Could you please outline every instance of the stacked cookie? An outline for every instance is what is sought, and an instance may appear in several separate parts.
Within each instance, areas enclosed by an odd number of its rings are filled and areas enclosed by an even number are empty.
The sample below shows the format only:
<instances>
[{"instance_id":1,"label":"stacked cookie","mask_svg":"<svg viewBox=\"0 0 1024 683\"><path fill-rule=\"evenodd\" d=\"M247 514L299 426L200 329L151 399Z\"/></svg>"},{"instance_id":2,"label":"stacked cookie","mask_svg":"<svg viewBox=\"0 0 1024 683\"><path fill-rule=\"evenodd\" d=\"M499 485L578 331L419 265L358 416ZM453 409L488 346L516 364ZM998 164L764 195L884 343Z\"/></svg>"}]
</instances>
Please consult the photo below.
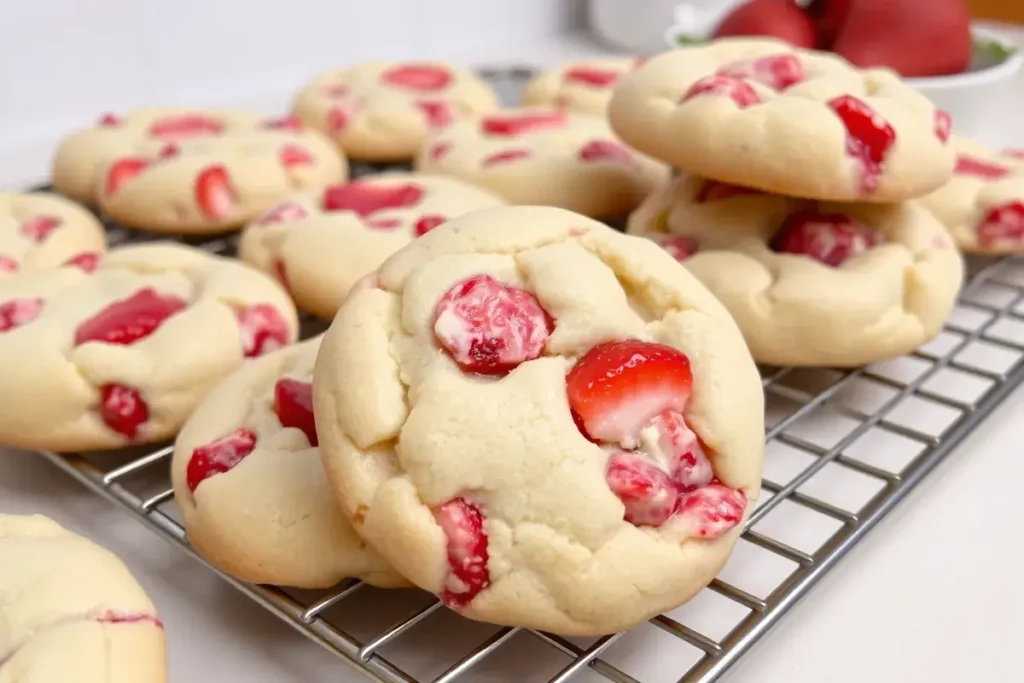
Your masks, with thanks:
<instances>
[{"instance_id":1,"label":"stacked cookie","mask_svg":"<svg viewBox=\"0 0 1024 683\"><path fill-rule=\"evenodd\" d=\"M962 279L962 260L944 226L914 200L937 190L952 178L955 158L948 116L885 70L860 71L834 55L798 49L769 39L735 39L674 51L653 58L619 81L609 108L611 124L626 142L679 168L683 174L651 197L630 217L629 232L660 241L725 304L740 326L757 361L777 365L854 366L907 353L936 335L952 307Z\"/></svg>"}]
</instances>

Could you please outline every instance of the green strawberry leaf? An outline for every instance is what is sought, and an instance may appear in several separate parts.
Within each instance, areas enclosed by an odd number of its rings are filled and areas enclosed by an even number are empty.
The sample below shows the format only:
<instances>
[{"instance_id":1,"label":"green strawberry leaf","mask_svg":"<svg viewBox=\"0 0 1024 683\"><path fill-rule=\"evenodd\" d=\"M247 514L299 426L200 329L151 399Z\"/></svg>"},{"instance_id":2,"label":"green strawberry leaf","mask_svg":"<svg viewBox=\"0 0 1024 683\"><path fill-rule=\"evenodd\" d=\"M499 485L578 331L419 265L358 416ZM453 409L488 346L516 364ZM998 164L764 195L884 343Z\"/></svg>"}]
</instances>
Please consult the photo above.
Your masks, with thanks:
<instances>
[{"instance_id":1,"label":"green strawberry leaf","mask_svg":"<svg viewBox=\"0 0 1024 683\"><path fill-rule=\"evenodd\" d=\"M706 38L676 34L675 39L676 43L681 46L686 46L699 45L708 42Z\"/></svg>"},{"instance_id":2,"label":"green strawberry leaf","mask_svg":"<svg viewBox=\"0 0 1024 683\"><path fill-rule=\"evenodd\" d=\"M1017 49L1013 47L1009 47L997 41L988 39L976 38L973 45L973 67L975 70L987 68L1001 64L1016 54Z\"/></svg>"}]
</instances>

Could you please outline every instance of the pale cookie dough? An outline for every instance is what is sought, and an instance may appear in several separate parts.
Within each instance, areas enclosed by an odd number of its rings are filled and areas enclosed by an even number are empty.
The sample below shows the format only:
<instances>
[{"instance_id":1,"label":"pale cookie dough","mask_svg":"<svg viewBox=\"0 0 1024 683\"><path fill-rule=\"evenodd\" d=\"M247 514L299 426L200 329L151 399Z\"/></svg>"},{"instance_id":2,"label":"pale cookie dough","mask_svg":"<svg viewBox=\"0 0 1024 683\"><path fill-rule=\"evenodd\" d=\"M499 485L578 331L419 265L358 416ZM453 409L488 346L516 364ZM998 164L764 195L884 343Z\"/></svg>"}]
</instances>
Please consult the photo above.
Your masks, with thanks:
<instances>
[{"instance_id":1,"label":"pale cookie dough","mask_svg":"<svg viewBox=\"0 0 1024 683\"><path fill-rule=\"evenodd\" d=\"M965 252L996 255L1024 252L1024 163L1010 154L996 152L977 142L954 136L952 144L957 153L957 163L954 176L945 186L922 199L921 203L947 227L959 247Z\"/></svg>"},{"instance_id":2,"label":"pale cookie dough","mask_svg":"<svg viewBox=\"0 0 1024 683\"><path fill-rule=\"evenodd\" d=\"M410 580L470 618L570 635L596 635L627 628L695 596L722 567L758 494L764 443L762 382L733 320L705 288L656 246L567 211L542 206L477 210L403 248L352 291L326 334L314 372L314 406L323 461L341 503L360 534Z\"/></svg>"},{"instance_id":3,"label":"pale cookie dough","mask_svg":"<svg viewBox=\"0 0 1024 683\"><path fill-rule=\"evenodd\" d=\"M55 194L41 192L25 193L0 192L0 280L15 273L64 265L74 265L87 270L91 269L106 249L106 239L103 227L93 214L82 207Z\"/></svg>"},{"instance_id":4,"label":"pale cookie dough","mask_svg":"<svg viewBox=\"0 0 1024 683\"><path fill-rule=\"evenodd\" d=\"M951 177L955 154L948 144L950 117L887 70L859 71L834 54L796 49L775 39L719 39L706 46L684 48L655 56L618 82L609 110L612 127L629 145L691 173L781 194L833 201L891 202L914 198L938 188Z\"/></svg>"},{"instance_id":5,"label":"pale cookie dough","mask_svg":"<svg viewBox=\"0 0 1024 683\"><path fill-rule=\"evenodd\" d=\"M296 195L275 206L243 232L238 253L243 260L275 276L284 284L300 307L321 317L332 318L345 296L358 279L376 268L395 251L449 219L476 209L504 205L504 201L496 195L456 179L422 174L393 172L363 177L348 184Z\"/></svg>"},{"instance_id":6,"label":"pale cookie dough","mask_svg":"<svg viewBox=\"0 0 1024 683\"><path fill-rule=\"evenodd\" d=\"M178 109L139 110L122 117L107 114L93 127L71 135L61 143L54 160L53 185L60 193L97 206L113 219L125 225L155 232L181 234L210 234L235 229L263 212L283 196L300 189L323 186L347 179L347 163L324 136L304 128L295 117L273 118L246 112Z\"/></svg>"},{"instance_id":7,"label":"pale cookie dough","mask_svg":"<svg viewBox=\"0 0 1024 683\"><path fill-rule=\"evenodd\" d=\"M767 194L684 175L652 197L629 219L628 233L653 237L682 259L685 266L711 290L735 317L757 362L775 365L852 367L908 353L935 336L952 309L963 277L963 262L949 235L940 223L918 204L831 204Z\"/></svg>"},{"instance_id":8,"label":"pale cookie dough","mask_svg":"<svg viewBox=\"0 0 1024 683\"><path fill-rule=\"evenodd\" d=\"M319 457L312 407L312 372L321 338L315 339L277 351L244 366L210 390L177 437L171 470L176 500L182 512L189 541L207 560L234 577L248 582L309 588L327 588L350 576L384 588L408 585L379 555L367 547L338 508Z\"/></svg>"},{"instance_id":9,"label":"pale cookie dough","mask_svg":"<svg viewBox=\"0 0 1024 683\"><path fill-rule=\"evenodd\" d=\"M468 71L437 62L370 62L323 74L306 87L298 96L293 107L293 113L306 123L330 136L349 158L365 161L380 162L400 162L412 159L431 132L444 128L466 116L494 111L501 105L496 93L484 80Z\"/></svg>"},{"instance_id":10,"label":"pale cookie dough","mask_svg":"<svg viewBox=\"0 0 1024 683\"><path fill-rule=\"evenodd\" d=\"M72 266L32 272L0 280L0 373L4 388L0 393L0 445L61 452L108 449L173 437L205 392L220 379L238 368L245 358L257 356L293 342L297 335L297 312L283 289L269 277L238 262L180 245L156 243L112 249L90 274Z\"/></svg>"},{"instance_id":11,"label":"pale cookie dough","mask_svg":"<svg viewBox=\"0 0 1024 683\"><path fill-rule=\"evenodd\" d=\"M459 123L432 137L416 159L415 168L423 172L450 175L496 192L512 203L554 206L568 209L596 218L612 218L627 215L655 188L669 178L668 167L630 149L617 139L603 118L550 108L533 107L507 110Z\"/></svg>"},{"instance_id":12,"label":"pale cookie dough","mask_svg":"<svg viewBox=\"0 0 1024 683\"><path fill-rule=\"evenodd\" d=\"M44 516L0 515L0 682L15 683L163 683L168 679L163 626L151 601L122 562L106 549L70 532Z\"/></svg>"},{"instance_id":13,"label":"pale cookie dough","mask_svg":"<svg viewBox=\"0 0 1024 683\"><path fill-rule=\"evenodd\" d=\"M554 106L593 115L605 116L615 84L625 74L633 70L641 61L637 58L603 58L569 63L557 68L540 72L526 84L523 94L524 105Z\"/></svg>"}]
</instances>

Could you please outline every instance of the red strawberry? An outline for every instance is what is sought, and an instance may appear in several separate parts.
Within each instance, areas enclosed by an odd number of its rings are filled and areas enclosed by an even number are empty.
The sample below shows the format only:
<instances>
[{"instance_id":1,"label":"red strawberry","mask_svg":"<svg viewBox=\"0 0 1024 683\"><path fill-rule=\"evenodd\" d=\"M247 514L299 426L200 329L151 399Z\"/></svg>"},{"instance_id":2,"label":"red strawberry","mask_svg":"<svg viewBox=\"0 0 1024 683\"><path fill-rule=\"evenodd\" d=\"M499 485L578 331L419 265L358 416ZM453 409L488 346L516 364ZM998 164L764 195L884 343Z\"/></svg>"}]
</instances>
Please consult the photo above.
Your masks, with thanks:
<instances>
[{"instance_id":1,"label":"red strawberry","mask_svg":"<svg viewBox=\"0 0 1024 683\"><path fill-rule=\"evenodd\" d=\"M186 114L183 115L165 118L154 122L149 129L149 134L156 137L187 137L203 135L215 135L223 132L223 125L219 120L199 114Z\"/></svg>"},{"instance_id":2,"label":"red strawberry","mask_svg":"<svg viewBox=\"0 0 1024 683\"><path fill-rule=\"evenodd\" d=\"M195 200L202 213L211 220L219 220L227 217L234 212L238 199L237 193L232 186L227 169L221 165L214 165L204 169L198 174L195 184Z\"/></svg>"},{"instance_id":3,"label":"red strawberry","mask_svg":"<svg viewBox=\"0 0 1024 683\"><path fill-rule=\"evenodd\" d=\"M424 194L422 187L413 183L406 183L399 185L379 185L368 182L355 181L345 184L329 187L324 191L323 206L325 211L350 211L364 217L383 210L408 208L414 206L420 202Z\"/></svg>"},{"instance_id":4,"label":"red strawberry","mask_svg":"<svg viewBox=\"0 0 1024 683\"><path fill-rule=\"evenodd\" d=\"M585 162L608 162L620 164L631 168L636 163L633 154L624 145L612 140L593 140L584 145L579 152L580 159Z\"/></svg>"},{"instance_id":5,"label":"red strawberry","mask_svg":"<svg viewBox=\"0 0 1024 683\"><path fill-rule=\"evenodd\" d=\"M808 11L816 23L818 34L818 45L819 49L830 50L834 44L845 21L852 0L815 0L808 6Z\"/></svg>"},{"instance_id":6,"label":"red strawberry","mask_svg":"<svg viewBox=\"0 0 1024 683\"><path fill-rule=\"evenodd\" d=\"M317 447L318 442L313 411L312 396L312 385L308 382L304 382L288 378L282 378L276 383L274 397L274 411L283 427L299 429L305 434L311 446Z\"/></svg>"},{"instance_id":7,"label":"red strawberry","mask_svg":"<svg viewBox=\"0 0 1024 683\"><path fill-rule=\"evenodd\" d=\"M112 430L129 439L134 439L140 427L148 420L149 414L148 406L142 398L138 389L118 384L108 384L101 387L101 400L99 408L99 414L104 423Z\"/></svg>"},{"instance_id":8,"label":"red strawberry","mask_svg":"<svg viewBox=\"0 0 1024 683\"><path fill-rule=\"evenodd\" d=\"M236 313L239 325L243 354L246 358L257 357L283 347L289 343L290 331L287 321L275 307L269 304L260 303L247 306L239 309Z\"/></svg>"},{"instance_id":9,"label":"red strawberry","mask_svg":"<svg viewBox=\"0 0 1024 683\"><path fill-rule=\"evenodd\" d=\"M435 214L425 215L415 222L414 227L414 234L418 237L423 235L444 223L447 219L443 216Z\"/></svg>"},{"instance_id":10,"label":"red strawberry","mask_svg":"<svg viewBox=\"0 0 1024 683\"><path fill-rule=\"evenodd\" d=\"M55 230L62 224L62 220L58 217L42 215L38 215L22 222L20 228L20 233L25 237L38 244L42 242Z\"/></svg>"},{"instance_id":11,"label":"red strawberry","mask_svg":"<svg viewBox=\"0 0 1024 683\"><path fill-rule=\"evenodd\" d=\"M168 318L187 307L186 301L174 295L160 294L153 289L147 287L124 299L113 302L80 324L76 329L74 342L75 346L94 341L120 345L130 345L150 335Z\"/></svg>"},{"instance_id":12,"label":"red strawberry","mask_svg":"<svg viewBox=\"0 0 1024 683\"><path fill-rule=\"evenodd\" d=\"M497 152L490 155L481 160L481 166L485 168L493 166L530 158L533 156L531 151L527 149L510 149Z\"/></svg>"},{"instance_id":13,"label":"red strawberry","mask_svg":"<svg viewBox=\"0 0 1024 683\"><path fill-rule=\"evenodd\" d=\"M97 252L82 252L70 258L61 265L65 266L76 267L87 273L93 272L96 268L103 255Z\"/></svg>"},{"instance_id":14,"label":"red strawberry","mask_svg":"<svg viewBox=\"0 0 1024 683\"><path fill-rule=\"evenodd\" d=\"M238 429L234 433L203 446L197 447L192 453L187 466L186 477L186 484L190 491L194 492L200 483L206 479L221 473L229 471L254 450L257 439L256 435L251 431L246 429Z\"/></svg>"},{"instance_id":15,"label":"red strawberry","mask_svg":"<svg viewBox=\"0 0 1024 683\"><path fill-rule=\"evenodd\" d=\"M444 604L455 609L464 607L489 585L488 560L488 538L484 528L484 518L479 508L463 498L455 498L437 508L434 512L435 520L442 530L446 538L449 573L440 597Z\"/></svg>"},{"instance_id":16,"label":"red strawberry","mask_svg":"<svg viewBox=\"0 0 1024 683\"><path fill-rule=\"evenodd\" d=\"M447 87L453 79L451 73L445 68L439 66L408 64L394 67L384 72L381 77L382 82L395 87L418 91L435 91Z\"/></svg>"},{"instance_id":17,"label":"red strawberry","mask_svg":"<svg viewBox=\"0 0 1024 683\"><path fill-rule=\"evenodd\" d=\"M280 161L285 168L291 168L297 166L312 165L315 160L311 153L303 147L292 144L286 144L280 149L279 153Z\"/></svg>"},{"instance_id":18,"label":"red strawberry","mask_svg":"<svg viewBox=\"0 0 1024 683\"><path fill-rule=\"evenodd\" d=\"M0 333L4 333L27 324L38 318L43 308L44 300L40 298L21 298L0 302Z\"/></svg>"},{"instance_id":19,"label":"red strawberry","mask_svg":"<svg viewBox=\"0 0 1024 683\"><path fill-rule=\"evenodd\" d=\"M783 40L797 47L810 48L814 47L816 40L816 31L814 23L810 15L792 0L752 0L735 8L724 18L715 31L713 37L740 36L769 36Z\"/></svg>"},{"instance_id":20,"label":"red strawberry","mask_svg":"<svg viewBox=\"0 0 1024 683\"><path fill-rule=\"evenodd\" d=\"M681 352L669 346L636 340L618 341L596 345L580 358L567 375L567 390L569 405L576 421L588 437L595 441L620 444L625 448L635 448L642 429L656 416L666 410L683 413L692 390L692 377L689 359Z\"/></svg>"},{"instance_id":21,"label":"red strawberry","mask_svg":"<svg viewBox=\"0 0 1024 683\"><path fill-rule=\"evenodd\" d=\"M416 106L422 111L430 128L436 130L442 129L450 125L454 122L455 118L454 110L448 102L442 101L432 101L422 100L416 102Z\"/></svg>"},{"instance_id":22,"label":"red strawberry","mask_svg":"<svg viewBox=\"0 0 1024 683\"><path fill-rule=\"evenodd\" d=\"M484 134L498 136L515 136L526 133L562 128L568 123L569 119L568 115L559 109L547 112L525 112L521 113L496 115L484 118L481 123L481 127Z\"/></svg>"},{"instance_id":23,"label":"red strawberry","mask_svg":"<svg viewBox=\"0 0 1024 683\"><path fill-rule=\"evenodd\" d=\"M98 121L97 125L101 127L112 127L120 125L123 121L113 113L107 112L102 115Z\"/></svg>"},{"instance_id":24,"label":"red strawberry","mask_svg":"<svg viewBox=\"0 0 1024 683\"><path fill-rule=\"evenodd\" d=\"M112 163L107 172L105 187L106 195L111 196L124 184L147 168L150 164L149 160L138 158L123 158Z\"/></svg>"},{"instance_id":25,"label":"red strawberry","mask_svg":"<svg viewBox=\"0 0 1024 683\"><path fill-rule=\"evenodd\" d=\"M16 272L19 268L19 264L17 260L12 257L5 254L0 254L0 273L11 273Z\"/></svg>"},{"instance_id":26,"label":"red strawberry","mask_svg":"<svg viewBox=\"0 0 1024 683\"><path fill-rule=\"evenodd\" d=\"M685 102L695 97L707 95L729 97L740 109L760 103L760 97L750 84L743 80L721 75L712 75L700 79L691 85L680 101Z\"/></svg>"},{"instance_id":27,"label":"red strawberry","mask_svg":"<svg viewBox=\"0 0 1024 683\"><path fill-rule=\"evenodd\" d=\"M955 173L959 175L971 175L987 179L994 180L1004 177L1010 173L1010 169L1004 166L964 155L959 155L956 162Z\"/></svg>"},{"instance_id":28,"label":"red strawberry","mask_svg":"<svg viewBox=\"0 0 1024 683\"><path fill-rule=\"evenodd\" d=\"M613 85L619 78L619 72L615 71L583 66L577 66L566 70L563 74L563 80L567 82L573 82L599 88Z\"/></svg>"}]
</instances>

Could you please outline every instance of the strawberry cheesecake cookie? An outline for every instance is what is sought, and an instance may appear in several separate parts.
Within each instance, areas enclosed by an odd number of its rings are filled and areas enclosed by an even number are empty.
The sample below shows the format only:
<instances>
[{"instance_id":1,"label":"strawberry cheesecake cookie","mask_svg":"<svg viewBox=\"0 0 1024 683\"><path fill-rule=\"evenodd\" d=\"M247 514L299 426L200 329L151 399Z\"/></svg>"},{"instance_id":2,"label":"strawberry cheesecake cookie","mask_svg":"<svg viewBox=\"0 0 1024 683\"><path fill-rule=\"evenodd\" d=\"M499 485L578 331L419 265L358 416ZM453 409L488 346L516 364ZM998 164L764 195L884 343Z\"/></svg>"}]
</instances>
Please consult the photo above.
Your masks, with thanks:
<instances>
[{"instance_id":1,"label":"strawberry cheesecake cookie","mask_svg":"<svg viewBox=\"0 0 1024 683\"><path fill-rule=\"evenodd\" d=\"M832 201L890 202L913 198L937 189L951 177L955 153L949 145L950 117L904 83L894 73L884 70L859 71L834 54L797 49L775 39L719 39L705 46L684 48L655 56L618 82L609 110L612 127L630 145L693 174L776 193Z\"/></svg>"},{"instance_id":2,"label":"strawberry cheesecake cookie","mask_svg":"<svg viewBox=\"0 0 1024 683\"><path fill-rule=\"evenodd\" d=\"M243 232L239 250L243 260L275 276L284 284L300 307L322 317L333 317L345 296L358 279L376 268L395 251L449 219L476 209L500 206L506 203L496 195L453 178L398 172L363 177L355 181L293 196L272 208Z\"/></svg>"},{"instance_id":3,"label":"strawberry cheesecake cookie","mask_svg":"<svg viewBox=\"0 0 1024 683\"><path fill-rule=\"evenodd\" d=\"M12 193L0 192L0 280L15 273L64 265L76 265L87 270L93 267L106 248L106 239L103 227L93 214L76 204L54 194L41 192L25 193Z\"/></svg>"},{"instance_id":4,"label":"strawberry cheesecake cookie","mask_svg":"<svg viewBox=\"0 0 1024 683\"><path fill-rule=\"evenodd\" d=\"M173 437L207 389L249 359L293 342L298 334L295 308L277 282L244 264L181 245L155 243L114 249L98 261L92 273L74 266L31 272L0 280L0 376L5 384L0 396L0 445L60 452L109 449Z\"/></svg>"},{"instance_id":5,"label":"strawberry cheesecake cookie","mask_svg":"<svg viewBox=\"0 0 1024 683\"><path fill-rule=\"evenodd\" d=\"M524 88L523 101L525 105L558 107L604 117L615 85L621 76L633 70L639 63L638 58L605 58L566 64L558 68L544 71L532 78Z\"/></svg>"},{"instance_id":6,"label":"strawberry cheesecake cookie","mask_svg":"<svg viewBox=\"0 0 1024 683\"><path fill-rule=\"evenodd\" d=\"M921 200L922 204L936 216L948 229L959 247L965 252L997 255L1024 252L1024 163L1009 154L996 152L979 143L955 136L951 143L958 153L954 177L946 185Z\"/></svg>"},{"instance_id":7,"label":"strawberry cheesecake cookie","mask_svg":"<svg viewBox=\"0 0 1024 683\"><path fill-rule=\"evenodd\" d=\"M178 435L171 468L176 500L181 509L189 541L208 561L238 579L255 583L326 589L344 578L355 577L385 588L408 584L356 534L337 505L321 464L312 405L312 372L320 342L318 338L267 355L246 365L219 383L207 394Z\"/></svg>"},{"instance_id":8,"label":"strawberry cheesecake cookie","mask_svg":"<svg viewBox=\"0 0 1024 683\"><path fill-rule=\"evenodd\" d=\"M308 125L330 136L344 153L352 159L374 162L400 162L412 159L432 132L444 129L465 116L495 111L500 105L498 96L486 82L471 72L437 62L370 62L327 73L317 78L301 92L294 103L293 112Z\"/></svg>"},{"instance_id":9,"label":"strawberry cheesecake cookie","mask_svg":"<svg viewBox=\"0 0 1024 683\"><path fill-rule=\"evenodd\" d=\"M0 515L0 681L7 683L163 683L167 678L164 630L155 607L123 563L109 551L70 532L44 516Z\"/></svg>"},{"instance_id":10,"label":"strawberry cheesecake cookie","mask_svg":"<svg viewBox=\"0 0 1024 683\"><path fill-rule=\"evenodd\" d=\"M156 232L179 234L210 234L234 229L261 214L284 195L303 188L324 186L347 179L347 163L324 136L306 128L294 117L272 119L253 113L238 111L207 111L176 109L138 110L122 117L107 114L91 128L73 134L60 145L54 163L53 186L63 194L97 206L112 219L127 226Z\"/></svg>"},{"instance_id":11,"label":"strawberry cheesecake cookie","mask_svg":"<svg viewBox=\"0 0 1024 683\"><path fill-rule=\"evenodd\" d=\"M605 120L596 116L571 113L555 108L533 107L507 110L461 122L432 137L416 159L415 166L418 171L451 175L496 192L514 204L548 205L572 210L594 218L613 218L628 215L655 187L669 179L669 167L630 149L615 137Z\"/></svg>"},{"instance_id":12,"label":"strawberry cheesecake cookie","mask_svg":"<svg viewBox=\"0 0 1024 683\"><path fill-rule=\"evenodd\" d=\"M509 207L473 212L407 246L353 289L325 336L314 374L314 406L325 469L356 530L404 575L468 618L571 635L605 634L624 629L689 600L722 568L759 491L764 442L761 380L735 322L706 289L658 247L568 211L547 207Z\"/></svg>"},{"instance_id":13,"label":"strawberry cheesecake cookie","mask_svg":"<svg viewBox=\"0 0 1024 683\"><path fill-rule=\"evenodd\" d=\"M679 260L716 295L736 319L757 362L775 365L852 367L908 353L935 336L952 309L963 277L963 262L945 228L923 208L912 202L896 204L824 203L775 195L684 175L652 197L629 220L628 232L652 238Z\"/></svg>"}]
</instances>

